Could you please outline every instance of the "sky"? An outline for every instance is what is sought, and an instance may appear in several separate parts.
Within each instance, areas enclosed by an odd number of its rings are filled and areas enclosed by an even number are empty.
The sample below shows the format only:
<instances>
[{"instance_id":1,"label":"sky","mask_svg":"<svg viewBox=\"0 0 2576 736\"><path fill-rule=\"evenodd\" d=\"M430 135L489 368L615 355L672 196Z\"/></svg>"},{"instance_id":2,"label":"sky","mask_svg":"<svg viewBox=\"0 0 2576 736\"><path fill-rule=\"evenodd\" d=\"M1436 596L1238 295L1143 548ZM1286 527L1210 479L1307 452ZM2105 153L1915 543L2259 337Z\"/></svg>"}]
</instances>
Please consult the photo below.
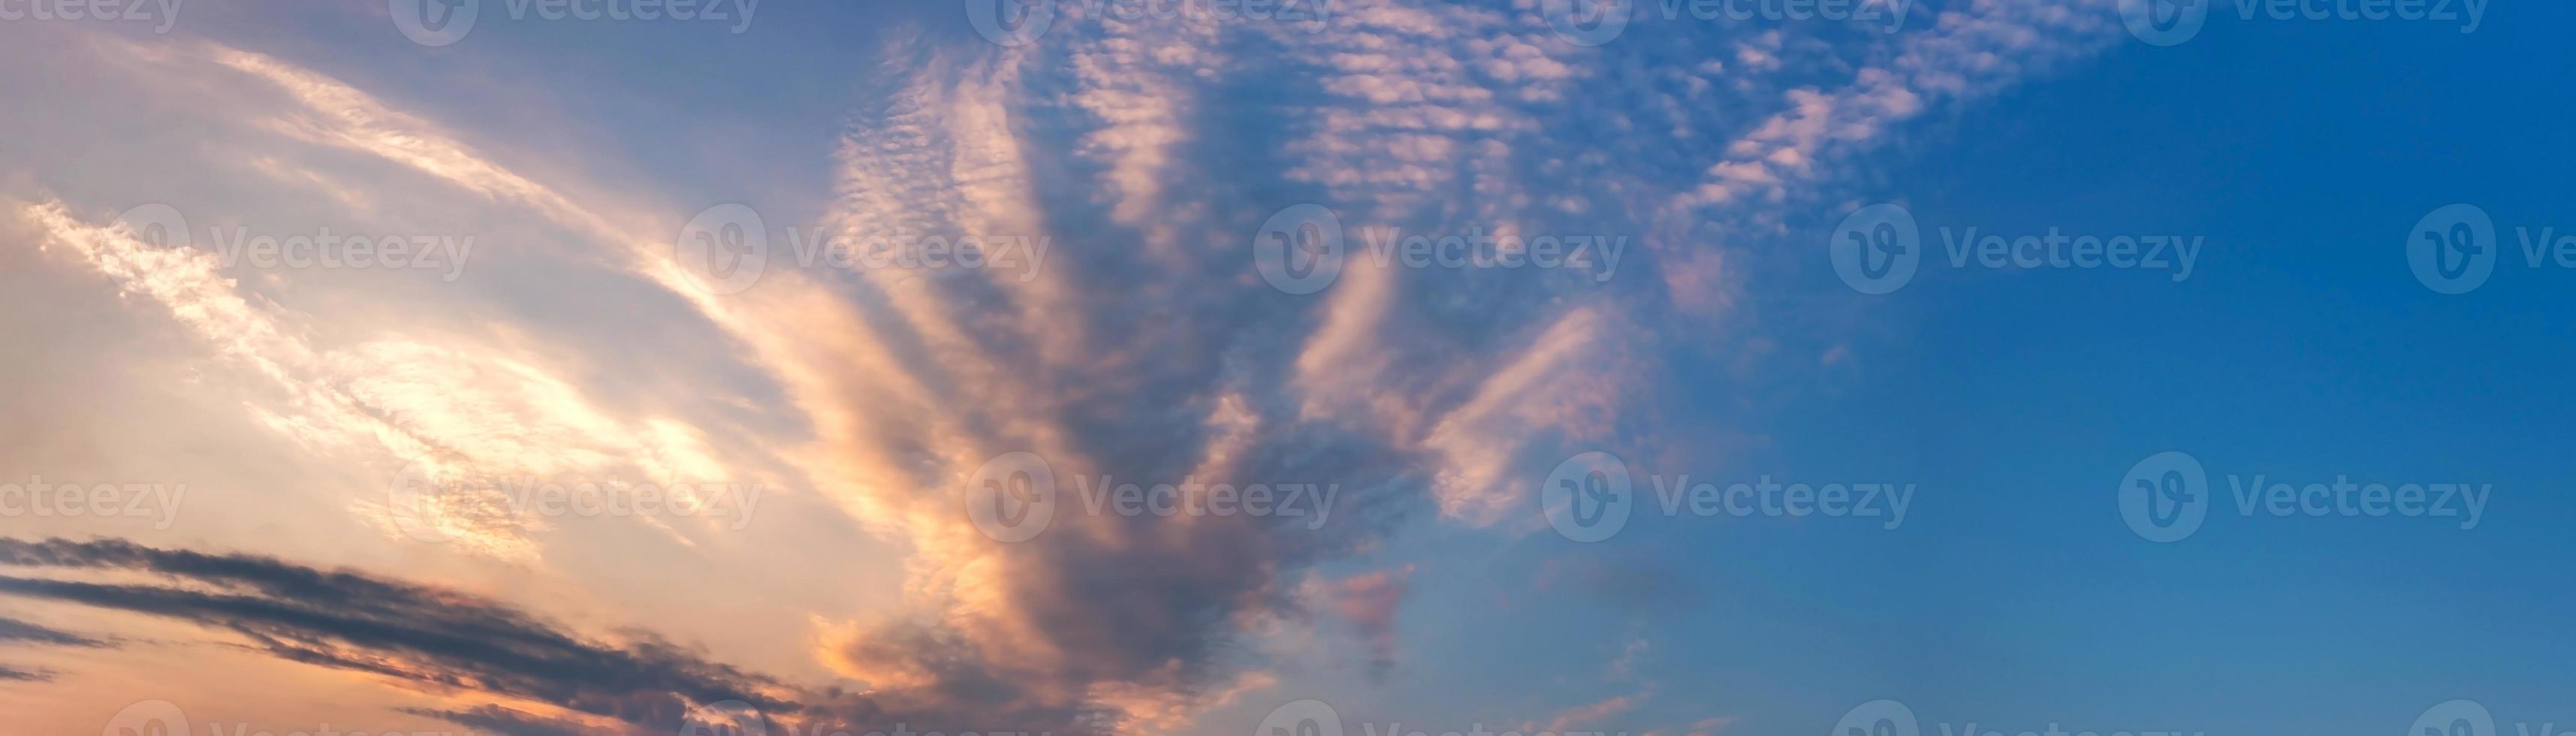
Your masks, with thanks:
<instances>
[{"instance_id":1,"label":"sky","mask_svg":"<svg viewBox=\"0 0 2576 736\"><path fill-rule=\"evenodd\" d=\"M2553 736L2576 729L2570 487L2565 442L2576 435L2576 178L2566 6L2469 0L1452 1L998 0L860 2L0 0L0 474L0 734L1196 734L1259 736L2083 736L2314 734Z\"/></svg>"}]
</instances>

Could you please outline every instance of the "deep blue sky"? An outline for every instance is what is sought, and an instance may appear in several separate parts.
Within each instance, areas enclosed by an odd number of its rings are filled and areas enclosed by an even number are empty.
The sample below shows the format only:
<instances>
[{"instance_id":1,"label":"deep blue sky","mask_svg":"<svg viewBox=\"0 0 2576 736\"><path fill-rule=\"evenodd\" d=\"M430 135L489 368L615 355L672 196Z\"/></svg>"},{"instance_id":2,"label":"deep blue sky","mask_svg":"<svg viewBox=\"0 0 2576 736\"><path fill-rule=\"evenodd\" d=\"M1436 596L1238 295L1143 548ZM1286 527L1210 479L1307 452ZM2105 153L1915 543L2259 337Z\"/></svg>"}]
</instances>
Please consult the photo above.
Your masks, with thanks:
<instances>
[{"instance_id":1,"label":"deep blue sky","mask_svg":"<svg viewBox=\"0 0 2576 736\"><path fill-rule=\"evenodd\" d=\"M1852 192L1855 201L1902 201L1930 228L2206 236L2208 247L2188 281L2140 272L1925 270L1895 295L1852 294L1817 257L1797 300L1860 302L1848 328L1862 371L1819 370L1759 416L1777 447L1726 482L1764 471L1819 480L1904 479L1923 484L1913 517L1895 533L1831 523L1808 528L1649 519L1609 544L1582 546L1540 536L1492 564L1499 586L1536 558L1597 554L1695 605L1657 608L1619 600L1547 603L1552 624L1478 622L1477 603L1463 603L1420 627L1467 629L1438 639L1467 652L1513 630L1596 652L1639 630L1658 643L1656 661L1699 702L1748 713L1740 733L1822 733L1848 706L1881 696L1908 702L1924 720L2002 729L2182 730L2215 733L2395 733L2436 701L2477 698L2505 722L2562 718L2574 637L2544 612L2567 607L2569 474L2562 458L2576 422L2564 367L2576 351L2576 271L2524 267L2516 250L2483 288L2459 297L2432 293L2410 274L2400 245L2418 217L2454 201L2485 207L2500 227L2576 227L2576 147L2563 144L2572 64L2545 39L2566 8L2506 8L2476 34L2409 23L2286 23L2216 18L2194 42L2168 49L2133 43L1910 132L1905 145L1866 157L1875 181ZM2431 519L2236 517L2227 498L2198 534L2176 544L2147 543L2124 527L2112 494L2129 465L2164 449L2198 456L2223 495L2225 473L2292 481L2491 482L2495 499L2474 531ZM1710 422L1743 422L1727 380L1693 387ZM1795 230L1782 249L1824 244L1839 212ZM1467 656L1458 674L1509 668L1510 658ZM1617 691L1574 676L1565 688Z\"/></svg>"}]
</instances>

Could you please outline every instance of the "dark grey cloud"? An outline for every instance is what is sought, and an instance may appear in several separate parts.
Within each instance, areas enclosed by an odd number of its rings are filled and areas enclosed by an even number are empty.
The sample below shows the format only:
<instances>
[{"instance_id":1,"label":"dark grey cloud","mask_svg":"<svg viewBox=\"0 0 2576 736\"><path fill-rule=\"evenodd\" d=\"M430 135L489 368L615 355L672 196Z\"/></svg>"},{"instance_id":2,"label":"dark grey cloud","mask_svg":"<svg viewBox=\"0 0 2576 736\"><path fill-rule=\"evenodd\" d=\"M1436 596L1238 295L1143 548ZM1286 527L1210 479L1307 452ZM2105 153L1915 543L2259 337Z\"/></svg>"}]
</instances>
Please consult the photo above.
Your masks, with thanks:
<instances>
[{"instance_id":1,"label":"dark grey cloud","mask_svg":"<svg viewBox=\"0 0 2576 736\"><path fill-rule=\"evenodd\" d=\"M0 643L18 642L49 645L94 648L108 646L106 641L0 616Z\"/></svg>"},{"instance_id":2,"label":"dark grey cloud","mask_svg":"<svg viewBox=\"0 0 2576 736\"><path fill-rule=\"evenodd\" d=\"M446 710L419 708L403 709L406 713L448 721L475 731L518 736L593 736L593 729L586 729L582 725L536 715L502 707L488 705L470 709Z\"/></svg>"},{"instance_id":3,"label":"dark grey cloud","mask_svg":"<svg viewBox=\"0 0 2576 736\"><path fill-rule=\"evenodd\" d=\"M860 733L906 722L919 730L1025 730L1077 734L1091 731L1089 714L1070 709L1015 710L1010 690L848 693L835 689L813 690L719 663L646 632L624 631L616 643L593 640L499 602L444 588L392 580L354 571L317 569L262 556L159 549L111 539L85 541L0 539L0 566L144 572L168 578L164 583L115 583L0 576L0 595L47 600L170 618L234 632L260 651L290 661L388 676L428 689L473 691L537 701L630 724L644 732L673 733L688 723L693 707L735 700L756 709L781 729L820 726ZM470 726L508 724L510 733L592 733L598 729L496 707L431 713ZM24 624L1 629L48 641L89 645L96 640ZM7 669L0 679L42 680L43 674Z\"/></svg>"},{"instance_id":4,"label":"dark grey cloud","mask_svg":"<svg viewBox=\"0 0 2576 736\"><path fill-rule=\"evenodd\" d=\"M107 641L5 617L0 617L0 644L13 643L90 648L109 646ZM31 682L45 682L53 679L53 672L41 669L28 669L0 663L0 681Z\"/></svg>"}]
</instances>

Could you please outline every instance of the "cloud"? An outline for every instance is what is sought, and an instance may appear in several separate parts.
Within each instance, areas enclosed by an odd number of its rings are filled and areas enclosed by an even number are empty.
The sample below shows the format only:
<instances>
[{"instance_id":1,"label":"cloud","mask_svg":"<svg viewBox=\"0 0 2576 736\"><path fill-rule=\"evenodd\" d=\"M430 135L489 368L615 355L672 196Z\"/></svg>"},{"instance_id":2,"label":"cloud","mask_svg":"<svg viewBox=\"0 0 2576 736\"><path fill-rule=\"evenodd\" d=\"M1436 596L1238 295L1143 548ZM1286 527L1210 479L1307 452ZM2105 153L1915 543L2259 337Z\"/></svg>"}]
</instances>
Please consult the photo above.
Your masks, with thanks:
<instances>
[{"instance_id":1,"label":"cloud","mask_svg":"<svg viewBox=\"0 0 2576 736\"><path fill-rule=\"evenodd\" d=\"M1544 723L1524 724L1522 731L1529 732L1562 733L1620 715L1634 709L1648 696L1641 694L1615 696L1606 699L1561 710L1549 716Z\"/></svg>"},{"instance_id":2,"label":"cloud","mask_svg":"<svg viewBox=\"0 0 2576 736\"><path fill-rule=\"evenodd\" d=\"M272 401L246 407L254 419L296 444L322 454L349 453L387 471L405 465L470 496L447 499L440 506L406 507L383 497L362 497L353 505L360 517L396 536L404 523L432 529L462 547L499 559L531 564L540 556L527 518L510 514L499 481L519 477L641 477L658 484L723 482L742 477L715 461L697 431L663 416L621 417L596 404L569 380L506 348L426 336L414 338L394 334L344 347L318 344L306 316L259 297L226 275L217 254L153 241L124 222L94 224L75 215L59 200L22 205L18 213L37 227L42 247L67 251L128 294L158 305L222 358L260 379Z\"/></svg>"},{"instance_id":3,"label":"cloud","mask_svg":"<svg viewBox=\"0 0 2576 736\"><path fill-rule=\"evenodd\" d=\"M1518 531L1537 521L1534 482L1570 452L1648 435L1638 399L1673 386L1655 356L1743 302L1737 235L1777 226L1780 206L1829 186L1849 157L1938 105L1991 91L2087 48L2110 15L2029 0L1976 0L1940 13L1931 30L1848 47L1793 34L1647 26L1600 50L1562 44L1531 5L1365 0L1337 4L1325 26L1069 15L1037 45L1007 49L913 41L889 47L827 160L782 163L831 170L830 234L1047 238L1054 254L1024 269L840 271L789 266L779 238L760 284L736 295L699 290L670 242L687 212L664 212L650 183L613 187L549 179L468 143L474 137L341 80L278 58L218 45L173 45L157 69L252 79L281 103L238 111L268 141L368 159L544 228L547 243L693 311L720 341L722 362L760 380L767 422L728 446L724 423L626 408L534 349L373 324L330 330L230 279L205 252L156 246L51 199L20 208L52 245L181 324L191 336L274 393L247 411L298 446L383 460L427 455L458 472L733 473L773 452L808 493L905 553L899 606L812 612L814 656L865 692L814 691L716 664L648 637L607 643L453 591L271 560L94 543L16 543L19 563L155 572L177 581L153 586L8 577L0 590L191 620L233 632L275 656L421 683L471 687L564 712L533 712L514 703L442 714L525 730L593 728L592 717L661 726L710 701L737 697L791 714L1006 715L1074 730L1165 730L1272 677L1238 654L1247 638L1319 615L1289 585L1316 564L1370 551L1408 520ZM1627 275L1406 267L1351 253L1339 284L1312 297L1265 289L1250 256L1252 234L1273 212L1307 202L1333 208L1357 244L1361 232L1606 235L1639 245ZM1330 523L1310 529L1301 518L1084 514L1076 477L1141 483L1311 483L1340 489ZM1022 544L988 538L964 514L975 470L1011 451L1045 457L1067 496L1047 533ZM1391 660L1403 574L1348 579L1321 605L1351 621L1379 666ZM545 560L546 528L466 507L439 526L482 555L528 565ZM252 153L272 178L309 184L343 179ZM1562 717L1606 717L1634 703L1608 701Z\"/></svg>"},{"instance_id":4,"label":"cloud","mask_svg":"<svg viewBox=\"0 0 2576 736\"><path fill-rule=\"evenodd\" d=\"M1398 647L1395 629L1396 615L1408 592L1413 566L1407 565L1400 568L1359 574L1336 581L1331 588L1332 609L1358 630L1371 656L1370 668L1373 675L1382 676L1393 667Z\"/></svg>"},{"instance_id":5,"label":"cloud","mask_svg":"<svg viewBox=\"0 0 2576 736\"><path fill-rule=\"evenodd\" d=\"M1702 719L1691 724L1686 731L1686 736L1714 736L1723 733L1737 721L1737 717L1727 716Z\"/></svg>"},{"instance_id":6,"label":"cloud","mask_svg":"<svg viewBox=\"0 0 2576 736\"><path fill-rule=\"evenodd\" d=\"M0 616L0 643L16 642L46 645L94 648L107 646L108 642L98 639Z\"/></svg>"},{"instance_id":7,"label":"cloud","mask_svg":"<svg viewBox=\"0 0 2576 736\"><path fill-rule=\"evenodd\" d=\"M496 706L484 706L476 708L457 710L443 710L423 708L409 709L403 711L411 714L435 718L480 731L510 734L514 736L592 736L598 732L582 723L545 717ZM640 729L631 733L643 733Z\"/></svg>"},{"instance_id":8,"label":"cloud","mask_svg":"<svg viewBox=\"0 0 2576 736\"><path fill-rule=\"evenodd\" d=\"M1482 84L1432 81L1465 68L1437 51L1408 51L1415 39L1466 44L1447 23L1510 24L1494 11L1386 5L1350 13L1357 37L1175 19L1166 24L1091 17L1060 20L1048 43L995 53L907 47L888 54L884 107L855 115L840 153L840 234L1049 235L1057 252L1038 273L859 273L845 285L857 303L884 307L863 321L864 346L807 345L770 363L818 426L817 477L875 530L910 542L914 617L838 624L829 656L843 674L871 682L918 682L991 675L1039 698L1190 700L1246 674L1224 654L1272 618L1309 619L1288 585L1297 569L1368 546L1417 509L1478 527L1501 522L1526 490L1521 452L1551 453L1547 440L1599 435L1635 366L1611 291L1545 285L1544 275L1495 273L1488 279L1374 268L1352 256L1344 282L1317 299L1264 289L1248 254L1254 229L1282 206L1316 200L1348 213L1347 230L1380 225L1446 231L1515 229L1511 148L1495 139L1518 119ZM1153 483L1318 483L1341 489L1333 522L1317 530L1274 519L1063 514L1038 540L1009 545L984 537L962 518L963 480L992 457L1020 450L1044 456L1067 491L1074 477ZM1562 74L1532 43L1492 48L1516 80ZM938 637L953 658L919 663L876 651L886 640ZM1245 104L1245 126L1207 129L1208 114ZM1246 97L1238 86L1256 79L1286 86L1277 100ZM1461 155L1491 169L1456 174ZM1366 111L1391 94L1405 104Z\"/></svg>"},{"instance_id":9,"label":"cloud","mask_svg":"<svg viewBox=\"0 0 2576 736\"><path fill-rule=\"evenodd\" d=\"M504 722L553 723L573 733L603 719L647 729L677 729L704 706L743 701L781 726L888 724L1088 732L1079 712L1010 710L988 700L949 700L954 693L873 692L862 695L830 690L809 690L713 661L647 633L630 631L610 640L579 634L501 603L465 593L347 571L321 570L254 555L222 555L147 547L120 540L0 540L0 566L148 576L152 582L93 582L71 579L0 576L0 594L125 611L179 620L233 633L255 649L289 661L380 676L426 692L470 691L497 700L489 707L439 713L471 726ZM501 703L548 705L562 712L552 716L515 712Z\"/></svg>"},{"instance_id":10,"label":"cloud","mask_svg":"<svg viewBox=\"0 0 2576 736\"><path fill-rule=\"evenodd\" d=\"M1704 165L1699 184L1672 198L1673 219L1706 221L1705 237L1728 243L1778 232L1792 207L1854 177L1848 161L1857 154L1886 144L1897 127L1946 103L1956 103L1991 94L2118 43L2119 33L2113 0L1972 0L1963 6L1939 10L1930 30L1898 34L1890 45L1864 47L1858 64L1839 83L1795 85L1778 93L1785 105L1724 144L1721 159ZM1672 253L1664 277L1680 307L1695 314L1712 314L1735 305L1742 278L1731 274L1723 248ZM1770 67L1782 64L1775 51L1746 46L1741 61ZM1756 38L1776 48L1779 36Z\"/></svg>"},{"instance_id":11,"label":"cloud","mask_svg":"<svg viewBox=\"0 0 2576 736\"><path fill-rule=\"evenodd\" d=\"M1782 204L1796 188L1825 176L1818 161L1880 144L1894 126L1927 111L1934 100L1955 100L1991 93L2071 58L2083 56L2117 41L2116 11L2108 0L2069 3L2032 0L1973 0L1964 8L1941 11L1929 32L1902 36L1889 57L1863 65L1838 87L1800 87L1786 91L1787 108L1767 118L1726 145L1726 160L1707 166L1708 180L1686 200L1695 205Z\"/></svg>"}]
</instances>

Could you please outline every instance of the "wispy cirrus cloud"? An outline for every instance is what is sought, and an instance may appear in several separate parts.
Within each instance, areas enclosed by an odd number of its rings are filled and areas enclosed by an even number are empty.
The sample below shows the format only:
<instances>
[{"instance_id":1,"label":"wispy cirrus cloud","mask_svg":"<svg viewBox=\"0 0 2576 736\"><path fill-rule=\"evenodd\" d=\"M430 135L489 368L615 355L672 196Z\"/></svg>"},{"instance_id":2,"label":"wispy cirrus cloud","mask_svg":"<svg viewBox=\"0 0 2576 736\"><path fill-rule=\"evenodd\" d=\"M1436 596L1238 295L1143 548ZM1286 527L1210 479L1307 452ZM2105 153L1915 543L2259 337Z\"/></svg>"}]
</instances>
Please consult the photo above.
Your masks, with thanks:
<instances>
[{"instance_id":1,"label":"wispy cirrus cloud","mask_svg":"<svg viewBox=\"0 0 2576 736\"><path fill-rule=\"evenodd\" d=\"M265 380L280 400L247 408L257 420L289 440L325 453L358 452L382 469L411 463L460 489L492 489L494 484L469 482L468 475L500 478L520 473L552 477L574 472L603 477L620 466L643 478L729 478L694 431L665 417L613 417L563 378L491 346L390 337L347 346L316 346L302 316L243 290L212 253L151 243L129 223L84 221L58 200L23 205L19 214L38 228L44 246L68 251L130 294L157 304L223 358ZM500 498L456 498L439 508L398 508L388 498L363 496L355 502L360 515L396 535L404 525L425 528L487 556L526 563L539 557L525 518L509 515Z\"/></svg>"}]
</instances>

